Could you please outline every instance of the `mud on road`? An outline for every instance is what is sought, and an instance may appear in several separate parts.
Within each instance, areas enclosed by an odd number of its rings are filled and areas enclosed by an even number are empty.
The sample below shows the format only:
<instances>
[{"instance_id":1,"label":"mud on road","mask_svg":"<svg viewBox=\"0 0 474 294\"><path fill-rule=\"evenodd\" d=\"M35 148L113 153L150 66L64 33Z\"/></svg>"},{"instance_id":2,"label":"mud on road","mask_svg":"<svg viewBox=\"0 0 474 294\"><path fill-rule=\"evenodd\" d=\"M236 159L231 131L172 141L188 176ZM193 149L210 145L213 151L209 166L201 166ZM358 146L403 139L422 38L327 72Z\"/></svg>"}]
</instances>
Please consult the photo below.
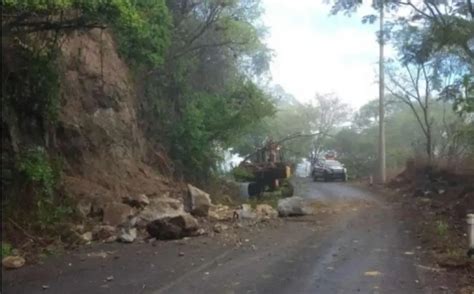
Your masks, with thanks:
<instances>
[{"instance_id":1,"label":"mud on road","mask_svg":"<svg viewBox=\"0 0 474 294\"><path fill-rule=\"evenodd\" d=\"M397 211L380 197L362 188L339 182L316 183L304 178L296 178L294 182L297 195L310 199L317 210L316 215L280 219L241 225L234 224L230 229L214 236L203 236L184 240L148 243L95 245L62 257L53 257L41 264L25 267L15 271L3 272L4 293L231 293L437 293L450 293L443 290L431 289L420 273L420 269L424 266L417 257L417 247L410 232L405 226L405 221L399 218Z\"/></svg>"}]
</instances>

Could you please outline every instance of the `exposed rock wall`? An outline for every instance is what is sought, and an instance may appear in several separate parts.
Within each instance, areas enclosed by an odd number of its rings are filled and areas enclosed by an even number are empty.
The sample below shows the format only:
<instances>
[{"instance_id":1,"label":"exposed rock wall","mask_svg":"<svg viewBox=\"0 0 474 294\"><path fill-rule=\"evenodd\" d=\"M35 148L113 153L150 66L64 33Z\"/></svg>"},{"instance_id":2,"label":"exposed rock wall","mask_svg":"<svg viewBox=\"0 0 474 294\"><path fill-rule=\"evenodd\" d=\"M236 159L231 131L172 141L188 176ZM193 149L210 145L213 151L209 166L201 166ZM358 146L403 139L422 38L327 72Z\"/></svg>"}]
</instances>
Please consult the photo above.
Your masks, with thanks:
<instances>
[{"instance_id":1,"label":"exposed rock wall","mask_svg":"<svg viewBox=\"0 0 474 294\"><path fill-rule=\"evenodd\" d=\"M76 32L67 36L62 44L61 67L62 76L61 87L61 107L58 125L52 140L64 159L64 190L77 198L98 198L102 201L116 200L120 201L121 197L131 194L143 194L160 196L164 192L171 192L171 196L181 197L182 187L168 178L160 176L144 162L155 160L148 155L154 154L140 129L137 114L138 101L133 80L128 65L118 56L112 36L105 30L96 29L85 33Z\"/></svg>"}]
</instances>

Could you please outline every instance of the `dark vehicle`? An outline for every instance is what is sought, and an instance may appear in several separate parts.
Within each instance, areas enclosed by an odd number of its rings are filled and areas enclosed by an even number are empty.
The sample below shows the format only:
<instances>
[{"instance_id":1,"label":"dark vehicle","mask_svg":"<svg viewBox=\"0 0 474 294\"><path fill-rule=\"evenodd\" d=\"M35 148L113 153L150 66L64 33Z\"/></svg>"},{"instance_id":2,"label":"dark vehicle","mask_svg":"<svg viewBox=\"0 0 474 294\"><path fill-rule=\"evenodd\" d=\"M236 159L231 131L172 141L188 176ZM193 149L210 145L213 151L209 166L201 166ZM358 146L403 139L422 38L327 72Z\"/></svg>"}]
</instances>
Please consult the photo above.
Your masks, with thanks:
<instances>
[{"instance_id":1,"label":"dark vehicle","mask_svg":"<svg viewBox=\"0 0 474 294\"><path fill-rule=\"evenodd\" d=\"M314 181L317 181L319 179L323 179L324 181L328 181L338 179L345 181L347 181L347 171L343 164L335 160L321 160L314 163L312 170L312 176Z\"/></svg>"}]
</instances>

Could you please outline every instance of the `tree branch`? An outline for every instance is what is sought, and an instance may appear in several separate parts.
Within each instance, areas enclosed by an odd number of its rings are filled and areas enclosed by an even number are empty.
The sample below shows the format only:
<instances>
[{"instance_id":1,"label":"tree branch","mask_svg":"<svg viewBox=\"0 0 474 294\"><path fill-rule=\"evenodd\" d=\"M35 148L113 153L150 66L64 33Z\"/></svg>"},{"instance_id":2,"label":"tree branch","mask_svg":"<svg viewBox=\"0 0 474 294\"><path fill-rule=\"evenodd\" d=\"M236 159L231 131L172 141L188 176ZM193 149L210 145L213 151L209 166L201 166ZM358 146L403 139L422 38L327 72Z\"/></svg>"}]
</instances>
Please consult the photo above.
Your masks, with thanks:
<instances>
[{"instance_id":1,"label":"tree branch","mask_svg":"<svg viewBox=\"0 0 474 294\"><path fill-rule=\"evenodd\" d=\"M223 42L211 44L205 44L199 45L192 47L189 48L184 51L181 52L174 55L173 54L173 59L177 59L185 55L194 51L200 50L206 48L221 47L231 45L244 45L248 43L246 42L241 42L227 41L223 41Z\"/></svg>"},{"instance_id":2,"label":"tree branch","mask_svg":"<svg viewBox=\"0 0 474 294\"><path fill-rule=\"evenodd\" d=\"M12 22L5 25L2 28L4 35L8 35L14 32L23 33L25 34L43 31L47 31L54 30L56 31L70 29L80 29L82 28L87 29L100 28L104 29L107 28L104 24L91 22L90 23L84 18L81 17L76 19L63 21L50 21L46 20L36 21L19 21Z\"/></svg>"},{"instance_id":3,"label":"tree branch","mask_svg":"<svg viewBox=\"0 0 474 294\"><path fill-rule=\"evenodd\" d=\"M406 5L411 7L417 12L422 15L426 17L426 18L433 19L433 16L430 15L426 13L417 7L409 0L406 2L399 1L398 3L402 5Z\"/></svg>"},{"instance_id":4,"label":"tree branch","mask_svg":"<svg viewBox=\"0 0 474 294\"><path fill-rule=\"evenodd\" d=\"M426 130L422 120L417 111L411 100L407 97L405 97L397 92L394 91L389 87L388 86L386 87L389 92L396 97L401 101L410 107L424 134L425 134L426 137L428 134L427 130Z\"/></svg>"}]
</instances>

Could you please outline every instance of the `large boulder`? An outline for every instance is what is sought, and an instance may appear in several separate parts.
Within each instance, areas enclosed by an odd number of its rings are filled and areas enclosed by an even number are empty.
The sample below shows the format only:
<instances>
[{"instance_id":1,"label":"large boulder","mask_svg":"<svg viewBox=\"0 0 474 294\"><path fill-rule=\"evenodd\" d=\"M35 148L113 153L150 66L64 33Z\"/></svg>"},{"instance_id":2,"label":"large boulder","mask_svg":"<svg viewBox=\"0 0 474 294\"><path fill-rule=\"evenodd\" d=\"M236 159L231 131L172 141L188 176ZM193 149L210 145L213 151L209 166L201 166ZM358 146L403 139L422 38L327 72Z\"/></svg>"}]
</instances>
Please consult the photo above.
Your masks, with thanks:
<instances>
[{"instance_id":1,"label":"large boulder","mask_svg":"<svg viewBox=\"0 0 474 294\"><path fill-rule=\"evenodd\" d=\"M160 197L158 198L151 198L149 205L144 208L137 216L137 224L139 227L143 227L150 222L155 220L164 218L169 217L174 217L179 216L185 214L184 207L182 202L176 199L168 197Z\"/></svg>"},{"instance_id":2,"label":"large boulder","mask_svg":"<svg viewBox=\"0 0 474 294\"><path fill-rule=\"evenodd\" d=\"M209 209L211 206L211 200L209 194L189 184L188 185L188 200L190 211L193 215L198 216L208 216Z\"/></svg>"},{"instance_id":3,"label":"large boulder","mask_svg":"<svg viewBox=\"0 0 474 294\"><path fill-rule=\"evenodd\" d=\"M113 226L117 226L126 222L129 218L135 214L135 210L129 206L125 204L116 202L112 202L107 205L104 209L103 222L104 224Z\"/></svg>"},{"instance_id":4,"label":"large boulder","mask_svg":"<svg viewBox=\"0 0 474 294\"><path fill-rule=\"evenodd\" d=\"M149 235L157 239L168 240L174 239L178 239L182 238L186 236L194 235L198 229L198 223L196 219L189 214L178 215L180 216L171 217L167 217L155 220L147 224L146 228Z\"/></svg>"},{"instance_id":5,"label":"large boulder","mask_svg":"<svg viewBox=\"0 0 474 294\"><path fill-rule=\"evenodd\" d=\"M302 198L297 196L281 199L278 202L278 206L277 208L279 216L283 217L292 216L299 216L311 214L313 213L313 211L310 204Z\"/></svg>"}]
</instances>

